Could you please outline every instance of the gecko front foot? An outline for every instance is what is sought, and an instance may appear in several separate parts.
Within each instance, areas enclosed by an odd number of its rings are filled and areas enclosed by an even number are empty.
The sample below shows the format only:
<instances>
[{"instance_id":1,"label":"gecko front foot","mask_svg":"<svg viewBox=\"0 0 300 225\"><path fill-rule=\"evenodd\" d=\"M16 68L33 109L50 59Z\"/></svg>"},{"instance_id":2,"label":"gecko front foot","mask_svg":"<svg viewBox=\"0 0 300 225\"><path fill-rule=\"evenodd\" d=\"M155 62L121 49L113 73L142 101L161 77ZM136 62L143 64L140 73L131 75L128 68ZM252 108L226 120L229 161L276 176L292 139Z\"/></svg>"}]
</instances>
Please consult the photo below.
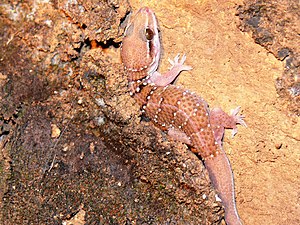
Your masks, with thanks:
<instances>
[{"instance_id":1,"label":"gecko front foot","mask_svg":"<svg viewBox=\"0 0 300 225\"><path fill-rule=\"evenodd\" d=\"M174 59L175 60L168 59L169 63L172 65L170 69L171 70L175 69L176 67L176 70L183 71L187 71L192 69L192 67L187 65L184 65L184 63L186 59L186 55L184 54L181 59L182 60L178 60L180 59L180 54L177 54Z\"/></svg>"}]
</instances>

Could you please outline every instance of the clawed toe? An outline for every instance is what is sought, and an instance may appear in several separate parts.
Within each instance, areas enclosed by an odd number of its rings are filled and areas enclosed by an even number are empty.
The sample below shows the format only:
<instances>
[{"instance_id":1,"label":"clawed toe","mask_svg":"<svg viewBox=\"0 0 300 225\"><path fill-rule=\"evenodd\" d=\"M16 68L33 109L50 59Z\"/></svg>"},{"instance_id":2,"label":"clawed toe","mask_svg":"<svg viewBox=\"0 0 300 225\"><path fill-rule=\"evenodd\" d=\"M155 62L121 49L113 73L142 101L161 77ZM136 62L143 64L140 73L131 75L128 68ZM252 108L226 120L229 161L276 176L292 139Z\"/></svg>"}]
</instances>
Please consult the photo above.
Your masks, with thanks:
<instances>
[{"instance_id":1,"label":"clawed toe","mask_svg":"<svg viewBox=\"0 0 300 225\"><path fill-rule=\"evenodd\" d=\"M186 59L186 55L184 54L181 59L180 61L181 62L179 63L183 65Z\"/></svg>"},{"instance_id":2,"label":"clawed toe","mask_svg":"<svg viewBox=\"0 0 300 225\"><path fill-rule=\"evenodd\" d=\"M245 116L243 115L238 115L238 114L240 111L241 107L239 105L238 107L232 110L231 109L231 113L232 117L234 117L236 121L236 123L240 124L245 127L247 127L247 125L244 120Z\"/></svg>"}]
</instances>

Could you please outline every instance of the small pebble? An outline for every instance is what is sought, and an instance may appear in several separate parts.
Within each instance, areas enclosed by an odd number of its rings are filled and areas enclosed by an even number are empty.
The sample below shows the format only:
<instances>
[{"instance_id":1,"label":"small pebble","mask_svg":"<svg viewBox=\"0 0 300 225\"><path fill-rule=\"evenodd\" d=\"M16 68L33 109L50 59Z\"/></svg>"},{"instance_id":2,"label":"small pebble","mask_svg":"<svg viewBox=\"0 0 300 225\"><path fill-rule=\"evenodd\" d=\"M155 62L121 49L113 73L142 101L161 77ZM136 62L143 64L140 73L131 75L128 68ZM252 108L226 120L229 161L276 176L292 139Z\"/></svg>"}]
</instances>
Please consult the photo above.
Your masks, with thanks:
<instances>
[{"instance_id":1,"label":"small pebble","mask_svg":"<svg viewBox=\"0 0 300 225\"><path fill-rule=\"evenodd\" d=\"M276 149L280 149L282 147L282 143L276 143L275 145Z\"/></svg>"},{"instance_id":2,"label":"small pebble","mask_svg":"<svg viewBox=\"0 0 300 225\"><path fill-rule=\"evenodd\" d=\"M60 136L61 132L61 131L57 126L56 124L51 124L51 138L58 138Z\"/></svg>"}]
</instances>

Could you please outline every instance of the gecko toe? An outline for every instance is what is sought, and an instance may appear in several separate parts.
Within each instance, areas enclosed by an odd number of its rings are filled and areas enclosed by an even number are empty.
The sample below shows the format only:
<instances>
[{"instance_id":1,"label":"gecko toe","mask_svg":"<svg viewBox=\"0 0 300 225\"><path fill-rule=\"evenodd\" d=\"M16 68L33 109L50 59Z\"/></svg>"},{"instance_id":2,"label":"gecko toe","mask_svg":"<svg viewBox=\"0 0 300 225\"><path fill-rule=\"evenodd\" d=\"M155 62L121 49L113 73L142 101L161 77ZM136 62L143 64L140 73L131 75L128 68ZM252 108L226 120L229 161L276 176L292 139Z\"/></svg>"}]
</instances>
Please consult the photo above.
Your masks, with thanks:
<instances>
[{"instance_id":1,"label":"gecko toe","mask_svg":"<svg viewBox=\"0 0 300 225\"><path fill-rule=\"evenodd\" d=\"M235 117L236 123L240 124L245 127L247 127L247 125L244 120L245 118L245 116L243 115L238 115L238 114L240 111L241 107L239 105L238 107L232 110L231 111L231 115L234 119Z\"/></svg>"},{"instance_id":2,"label":"gecko toe","mask_svg":"<svg viewBox=\"0 0 300 225\"><path fill-rule=\"evenodd\" d=\"M180 64L184 64L184 63L186 59L186 55L184 54L181 59L180 62Z\"/></svg>"}]
</instances>

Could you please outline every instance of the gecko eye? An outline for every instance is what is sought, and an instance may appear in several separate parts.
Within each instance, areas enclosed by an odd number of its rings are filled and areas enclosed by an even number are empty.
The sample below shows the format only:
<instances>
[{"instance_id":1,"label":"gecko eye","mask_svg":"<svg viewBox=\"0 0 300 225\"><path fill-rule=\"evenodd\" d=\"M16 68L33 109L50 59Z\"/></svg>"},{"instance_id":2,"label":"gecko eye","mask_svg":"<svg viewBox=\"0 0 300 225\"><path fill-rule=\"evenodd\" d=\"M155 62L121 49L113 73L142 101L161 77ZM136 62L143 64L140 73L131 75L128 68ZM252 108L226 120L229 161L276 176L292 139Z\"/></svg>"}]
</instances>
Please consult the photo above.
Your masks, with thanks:
<instances>
[{"instance_id":1,"label":"gecko eye","mask_svg":"<svg viewBox=\"0 0 300 225\"><path fill-rule=\"evenodd\" d=\"M154 32L149 28L146 28L145 32L145 36L147 40L152 40L154 36Z\"/></svg>"}]
</instances>

